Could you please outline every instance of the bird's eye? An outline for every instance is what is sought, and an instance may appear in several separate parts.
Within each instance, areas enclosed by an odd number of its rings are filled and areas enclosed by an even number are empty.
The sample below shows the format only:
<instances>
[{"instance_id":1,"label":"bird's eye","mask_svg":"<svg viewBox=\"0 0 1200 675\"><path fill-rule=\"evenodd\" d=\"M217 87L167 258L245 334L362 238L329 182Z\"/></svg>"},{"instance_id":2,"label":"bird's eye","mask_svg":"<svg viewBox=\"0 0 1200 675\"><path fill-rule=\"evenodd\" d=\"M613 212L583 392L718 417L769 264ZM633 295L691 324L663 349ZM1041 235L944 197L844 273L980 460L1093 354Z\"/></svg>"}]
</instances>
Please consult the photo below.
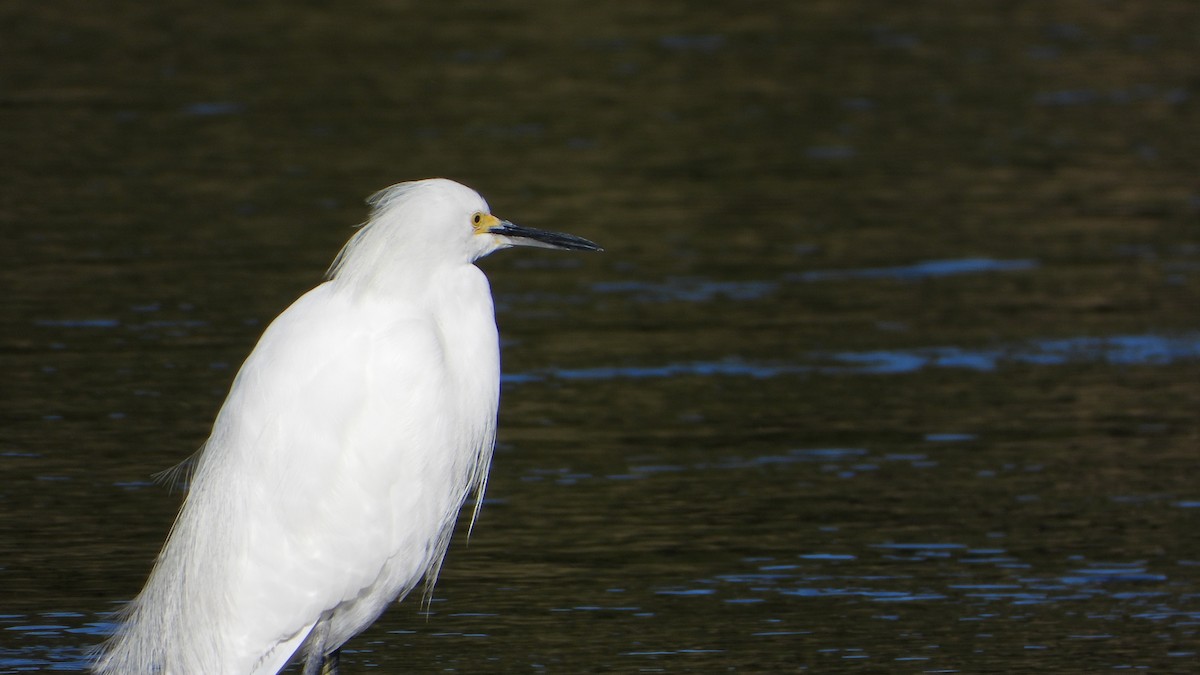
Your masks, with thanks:
<instances>
[{"instance_id":1,"label":"bird's eye","mask_svg":"<svg viewBox=\"0 0 1200 675\"><path fill-rule=\"evenodd\" d=\"M476 212L472 218L473 223L477 225L481 223L482 219L482 213Z\"/></svg>"}]
</instances>

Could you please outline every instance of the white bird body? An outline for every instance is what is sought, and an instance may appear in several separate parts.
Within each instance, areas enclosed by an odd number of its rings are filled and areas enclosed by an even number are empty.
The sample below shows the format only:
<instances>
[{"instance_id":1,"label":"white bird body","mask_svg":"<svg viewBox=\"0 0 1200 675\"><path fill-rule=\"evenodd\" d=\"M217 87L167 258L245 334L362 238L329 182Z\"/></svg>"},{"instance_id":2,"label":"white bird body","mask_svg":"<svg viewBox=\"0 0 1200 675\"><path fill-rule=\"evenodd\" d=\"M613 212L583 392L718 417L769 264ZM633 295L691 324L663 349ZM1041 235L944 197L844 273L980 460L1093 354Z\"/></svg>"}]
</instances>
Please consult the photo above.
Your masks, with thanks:
<instances>
[{"instance_id":1,"label":"white bird body","mask_svg":"<svg viewBox=\"0 0 1200 675\"><path fill-rule=\"evenodd\" d=\"M278 672L304 646L312 673L345 642L371 624L393 600L404 597L423 580L432 588L462 505L472 492L482 497L495 439L500 374L498 339L488 281L472 261L496 249L523 243L525 230L489 216L487 204L475 192L447 180L401 184L375 196L373 218L342 251L327 281L307 293L272 322L238 373L197 462L187 498L145 588L127 610L125 626L106 647L95 668L98 673L230 674Z\"/></svg>"}]
</instances>

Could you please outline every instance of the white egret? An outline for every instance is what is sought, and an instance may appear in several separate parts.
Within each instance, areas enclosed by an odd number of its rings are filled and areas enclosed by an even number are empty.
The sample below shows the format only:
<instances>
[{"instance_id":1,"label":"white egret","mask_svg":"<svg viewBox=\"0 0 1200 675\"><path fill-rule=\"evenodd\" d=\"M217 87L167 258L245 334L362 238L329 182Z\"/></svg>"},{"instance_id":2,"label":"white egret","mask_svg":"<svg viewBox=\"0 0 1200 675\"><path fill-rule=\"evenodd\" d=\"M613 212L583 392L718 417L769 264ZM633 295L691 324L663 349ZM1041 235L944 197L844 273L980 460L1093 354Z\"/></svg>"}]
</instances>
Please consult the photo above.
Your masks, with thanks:
<instances>
[{"instance_id":1,"label":"white egret","mask_svg":"<svg viewBox=\"0 0 1200 675\"><path fill-rule=\"evenodd\" d=\"M305 675L336 672L339 648L424 580L426 594L434 584L461 507L475 493L474 520L485 487L495 438L499 388L499 346L488 279L472 262L499 249L515 246L601 251L594 243L573 235L523 228L495 217L477 192L445 178L397 184L372 196L370 220L342 248L324 282L304 295L272 322L239 371L198 457L183 506L143 590L124 610L122 627L101 649L93 670L103 674L234 675L276 673L302 654Z\"/></svg>"}]
</instances>

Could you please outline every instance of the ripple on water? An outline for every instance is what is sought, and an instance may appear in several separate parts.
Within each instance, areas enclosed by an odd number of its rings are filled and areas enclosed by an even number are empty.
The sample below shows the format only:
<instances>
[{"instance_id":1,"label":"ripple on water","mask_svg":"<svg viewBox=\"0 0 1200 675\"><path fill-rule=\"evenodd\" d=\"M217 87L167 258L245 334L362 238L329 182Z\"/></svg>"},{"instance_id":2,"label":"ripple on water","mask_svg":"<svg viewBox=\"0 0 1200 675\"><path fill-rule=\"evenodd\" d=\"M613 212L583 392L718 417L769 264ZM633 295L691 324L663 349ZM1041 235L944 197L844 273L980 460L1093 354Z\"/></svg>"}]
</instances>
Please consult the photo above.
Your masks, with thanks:
<instances>
[{"instance_id":1,"label":"ripple on water","mask_svg":"<svg viewBox=\"0 0 1200 675\"><path fill-rule=\"evenodd\" d=\"M569 380L599 380L692 377L741 377L764 378L809 374L840 375L883 375L908 374L931 368L960 369L989 372L1007 365L1059 366L1074 363L1103 363L1126 366L1138 365L1163 366L1182 361L1200 359L1200 332L1173 336L1151 334L1098 337L1093 336L1040 340L993 348L932 347L898 350L874 350L859 352L808 352L792 363L762 363L731 357L717 361L698 361L645 366L610 366L576 369L554 369L504 375L503 382L510 385L554 379Z\"/></svg>"},{"instance_id":2,"label":"ripple on water","mask_svg":"<svg viewBox=\"0 0 1200 675\"><path fill-rule=\"evenodd\" d=\"M913 281L970 274L1029 271L1039 267L1038 261L1027 259L1001 260L986 258L964 258L921 261L913 264L889 267L818 270L786 274L779 280L730 281L695 277L674 277L659 281L624 280L594 283L589 287L594 293L624 295L637 302L710 302L716 300L746 301L760 299L776 292L785 283L806 283L847 280L876 280ZM820 159L845 159L853 157L854 149L842 146L810 147L810 157Z\"/></svg>"},{"instance_id":3,"label":"ripple on water","mask_svg":"<svg viewBox=\"0 0 1200 675\"><path fill-rule=\"evenodd\" d=\"M6 614L0 616L0 629L7 635L4 647L0 647L0 672L83 671L88 667L88 647L80 645L81 636L91 636L83 639L89 643L97 643L110 634L114 626L105 620L74 612L46 612L36 615Z\"/></svg>"},{"instance_id":4,"label":"ripple on water","mask_svg":"<svg viewBox=\"0 0 1200 675\"><path fill-rule=\"evenodd\" d=\"M1096 628L1078 639L1102 639L1111 632L1112 622L1134 618L1179 627L1195 626L1200 619L1200 612L1188 609L1193 601L1171 586L1169 574L1149 571L1143 563L1117 563L1071 559L1084 564L1066 573L1042 572L1011 573L1003 563L1014 558L1002 549L976 549L959 542L880 542L850 554L814 552L799 553L792 559L745 558L746 568L693 580L689 584L653 589L658 595L737 605L756 604L774 599L863 601L884 604L921 603L939 605L950 620L981 622L1006 622L1033 607L1059 607L1074 613L1083 613ZM755 636L793 632L791 625L777 625L767 632L749 629ZM988 555L997 572L983 573L979 566L987 563L981 556ZM1108 611L1084 613L1079 607L1104 606ZM890 614L875 618L895 620L901 616ZM914 555L892 556L892 551L902 551Z\"/></svg>"}]
</instances>

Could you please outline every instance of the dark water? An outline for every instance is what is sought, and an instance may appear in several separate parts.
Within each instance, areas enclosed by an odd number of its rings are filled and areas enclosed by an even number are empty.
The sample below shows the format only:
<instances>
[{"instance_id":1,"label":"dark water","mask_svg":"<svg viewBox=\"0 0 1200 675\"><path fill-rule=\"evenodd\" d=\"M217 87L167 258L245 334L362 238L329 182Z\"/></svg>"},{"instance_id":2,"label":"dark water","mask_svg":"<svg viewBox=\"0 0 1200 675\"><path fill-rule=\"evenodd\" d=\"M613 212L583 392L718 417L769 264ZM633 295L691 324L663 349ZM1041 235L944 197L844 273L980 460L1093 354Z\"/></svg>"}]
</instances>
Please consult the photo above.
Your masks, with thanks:
<instances>
[{"instance_id":1,"label":"dark water","mask_svg":"<svg viewBox=\"0 0 1200 675\"><path fill-rule=\"evenodd\" d=\"M418 672L1196 672L1200 641L1200 72L1195 49L1200 10L1192 2L983 2L515 3L290 3L180 7L71 1L0 6L0 233L0 370L0 672L82 669L85 650L110 630L108 614L138 591L180 498L150 479L198 447L236 369L268 321L315 281L364 211L362 196L398 180L444 174L480 189L498 214L527 225L573 231L605 245L602 257L519 250L488 259L505 347L501 435L485 509L470 541L457 537L428 612L406 601L347 647L343 671Z\"/></svg>"}]
</instances>

